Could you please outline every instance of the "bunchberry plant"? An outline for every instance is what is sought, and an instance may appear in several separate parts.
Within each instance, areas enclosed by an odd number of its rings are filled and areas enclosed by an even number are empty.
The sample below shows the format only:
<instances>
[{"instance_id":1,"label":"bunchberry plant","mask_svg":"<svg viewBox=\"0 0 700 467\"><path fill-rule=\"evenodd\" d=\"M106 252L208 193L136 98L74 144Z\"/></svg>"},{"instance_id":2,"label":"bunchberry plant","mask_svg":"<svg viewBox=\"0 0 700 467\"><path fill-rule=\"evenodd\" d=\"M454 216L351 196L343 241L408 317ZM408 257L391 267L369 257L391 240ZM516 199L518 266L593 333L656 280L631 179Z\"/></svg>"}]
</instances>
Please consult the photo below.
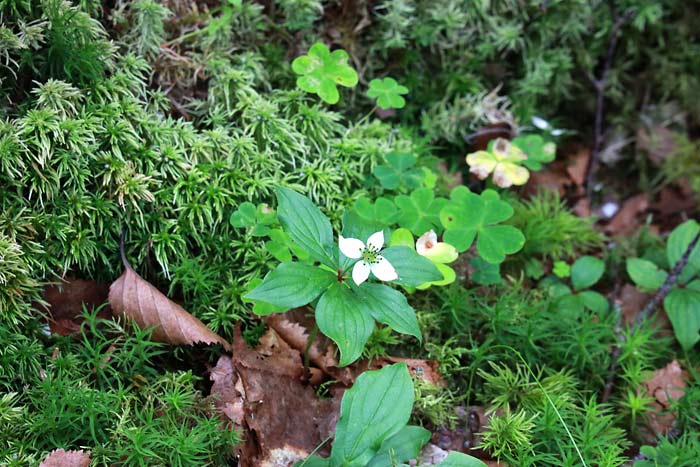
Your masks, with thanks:
<instances>
[{"instance_id":1,"label":"bunchberry plant","mask_svg":"<svg viewBox=\"0 0 700 467\"><path fill-rule=\"evenodd\" d=\"M408 88L399 84L395 79L389 77L381 79L373 79L369 84L369 89L367 92L368 97L376 100L377 106L384 110L393 109L400 109L404 107L406 102L402 96L409 93Z\"/></svg>"},{"instance_id":2,"label":"bunchberry plant","mask_svg":"<svg viewBox=\"0 0 700 467\"><path fill-rule=\"evenodd\" d=\"M336 427L335 437L329 459L312 456L302 462L297 463L294 467L387 467L407 465L408 461L419 456L422 447L430 440L431 433L422 427L407 425L411 414L414 402L414 385L406 365L402 363L387 366L380 370L365 372L358 377L352 388L345 392L342 399L340 414ZM435 467L486 467L483 462L471 456L457 452L450 452L447 458Z\"/></svg>"},{"instance_id":3,"label":"bunchberry plant","mask_svg":"<svg viewBox=\"0 0 700 467\"><path fill-rule=\"evenodd\" d=\"M277 188L278 209L277 214L284 231L290 239L308 254L308 260L283 262L267 275L264 280L246 295L247 299L266 303L278 308L266 312L281 311L310 304L314 305L317 325L321 331L338 345L341 356L339 365L346 365L359 358L366 343L374 328L375 320L387 325L396 331L422 339L414 311L402 293L388 286L368 281L371 273L376 279L413 287L440 279L442 275L431 261L419 255L413 249L402 246L394 246L383 249L384 237L381 231L368 235L355 235L350 228L346 228L336 244L329 219L307 198L287 188ZM352 237L369 238L366 242Z\"/></svg>"},{"instance_id":4,"label":"bunchberry plant","mask_svg":"<svg viewBox=\"0 0 700 467\"><path fill-rule=\"evenodd\" d=\"M675 335L681 345L686 351L692 348L700 339L700 245L696 245L689 255L687 264L681 271L678 279L664 299L664 307L673 327ZM627 262L627 272L640 290L651 292L655 291L664 285L669 273L650 260L642 258L629 258ZM674 229L668 239L666 250L666 257L669 266L673 266L684 254L693 240L700 230L700 224L694 220L689 220Z\"/></svg>"},{"instance_id":5,"label":"bunchberry plant","mask_svg":"<svg viewBox=\"0 0 700 467\"><path fill-rule=\"evenodd\" d=\"M341 49L331 52L324 43L315 43L305 55L296 58L292 63L292 69L298 75L297 82L298 87L307 92L316 94L324 101L330 104L338 103L340 96L336 85L353 88L358 82L358 76L355 70L347 63L349 58L348 53Z\"/></svg>"}]
</instances>

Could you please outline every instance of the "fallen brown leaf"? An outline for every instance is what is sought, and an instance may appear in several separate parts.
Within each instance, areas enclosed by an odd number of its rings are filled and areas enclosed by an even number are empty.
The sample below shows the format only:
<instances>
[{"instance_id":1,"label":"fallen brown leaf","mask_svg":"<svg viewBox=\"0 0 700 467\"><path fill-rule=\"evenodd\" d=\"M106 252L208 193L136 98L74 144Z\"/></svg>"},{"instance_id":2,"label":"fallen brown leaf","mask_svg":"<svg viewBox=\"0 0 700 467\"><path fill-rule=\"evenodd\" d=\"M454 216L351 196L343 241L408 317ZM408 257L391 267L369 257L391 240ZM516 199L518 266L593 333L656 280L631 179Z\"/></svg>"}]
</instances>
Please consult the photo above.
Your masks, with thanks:
<instances>
[{"instance_id":1,"label":"fallen brown leaf","mask_svg":"<svg viewBox=\"0 0 700 467\"><path fill-rule=\"evenodd\" d=\"M445 382L442 378L439 372L439 362L431 360L415 359L392 357L386 357L386 360L392 363L397 363L404 362L408 367L410 372L415 378L419 378L431 384L438 386L445 386Z\"/></svg>"},{"instance_id":2,"label":"fallen brown leaf","mask_svg":"<svg viewBox=\"0 0 700 467\"><path fill-rule=\"evenodd\" d=\"M123 257L125 271L110 287L108 298L115 315L121 315L134 320L140 327L145 328L155 327L153 334L153 339L175 345L191 345L197 343L211 344L218 343L229 351L230 347L226 341L208 328L199 320L164 295L160 291L137 274Z\"/></svg>"},{"instance_id":3,"label":"fallen brown leaf","mask_svg":"<svg viewBox=\"0 0 700 467\"><path fill-rule=\"evenodd\" d=\"M246 448L242 450L239 465L243 467L281 467L291 465L307 456L333 433L339 412L340 394L330 399L319 399L311 387L302 384L303 366L300 359L294 362L294 357L281 355L276 353L266 357L247 347L238 328L234 337L232 364L241 384L235 384L235 389L243 398L243 425L247 432ZM226 373L228 368L220 361L217 365ZM323 448L319 453L324 454Z\"/></svg>"},{"instance_id":4,"label":"fallen brown leaf","mask_svg":"<svg viewBox=\"0 0 700 467\"><path fill-rule=\"evenodd\" d=\"M243 400L240 388L235 387L239 381L235 371L231 357L227 355L222 355L217 362L216 366L210 370L210 380L213 382L210 393L214 400L215 407L219 410L238 427L243 426Z\"/></svg>"},{"instance_id":5,"label":"fallen brown leaf","mask_svg":"<svg viewBox=\"0 0 700 467\"><path fill-rule=\"evenodd\" d=\"M622 235L632 233L639 227L640 223L638 216L646 211L649 206L649 200L647 195L643 193L627 199L622 204L620 209L605 227L605 232L611 235Z\"/></svg>"},{"instance_id":6,"label":"fallen brown leaf","mask_svg":"<svg viewBox=\"0 0 700 467\"><path fill-rule=\"evenodd\" d=\"M672 402L677 400L684 396L687 376L687 372L682 369L677 361L673 360L666 367L656 370L653 375L644 385L647 395L653 399L651 405L652 409L648 417L649 427L656 435L665 436L674 425L676 417L675 414L668 412Z\"/></svg>"},{"instance_id":7,"label":"fallen brown leaf","mask_svg":"<svg viewBox=\"0 0 700 467\"><path fill-rule=\"evenodd\" d=\"M65 278L63 282L46 286L41 297L49 306L46 310L50 316L49 325L52 332L65 336L80 331L81 319L79 318L85 309L91 310L103 305L107 300L109 288L108 284L73 278ZM112 315L109 307L103 307L98 314L101 318L108 318Z\"/></svg>"},{"instance_id":8,"label":"fallen brown leaf","mask_svg":"<svg viewBox=\"0 0 700 467\"><path fill-rule=\"evenodd\" d=\"M652 296L651 294L639 291L636 287L630 284L625 284L620 291L620 302L622 319L625 324L629 325L633 323L637 314L641 311Z\"/></svg>"},{"instance_id":9,"label":"fallen brown leaf","mask_svg":"<svg viewBox=\"0 0 700 467\"><path fill-rule=\"evenodd\" d=\"M309 347L309 336L308 330L312 325L312 321L305 320L301 310L292 310L286 313L269 315L265 319L266 324L272 328L282 340L302 355L308 351L308 360L332 378L346 385L350 385L354 380L353 374L350 368L338 368L338 362L334 354L334 347L329 341L318 334Z\"/></svg>"},{"instance_id":10,"label":"fallen brown leaf","mask_svg":"<svg viewBox=\"0 0 700 467\"><path fill-rule=\"evenodd\" d=\"M79 451L66 451L63 449L56 449L48 454L44 461L40 463L39 467L88 467L90 463L90 459L89 452Z\"/></svg>"},{"instance_id":11,"label":"fallen brown leaf","mask_svg":"<svg viewBox=\"0 0 700 467\"><path fill-rule=\"evenodd\" d=\"M527 196L534 196L540 190L557 192L561 198L566 194L567 188L572 182L566 170L566 166L563 161L555 161L549 164L541 171L531 171L529 180L524 189Z\"/></svg>"},{"instance_id":12,"label":"fallen brown leaf","mask_svg":"<svg viewBox=\"0 0 700 467\"><path fill-rule=\"evenodd\" d=\"M569 162L566 167L566 171L575 185L579 186L583 186L586 181L586 171L591 154L590 149L583 148L570 157Z\"/></svg>"}]
</instances>

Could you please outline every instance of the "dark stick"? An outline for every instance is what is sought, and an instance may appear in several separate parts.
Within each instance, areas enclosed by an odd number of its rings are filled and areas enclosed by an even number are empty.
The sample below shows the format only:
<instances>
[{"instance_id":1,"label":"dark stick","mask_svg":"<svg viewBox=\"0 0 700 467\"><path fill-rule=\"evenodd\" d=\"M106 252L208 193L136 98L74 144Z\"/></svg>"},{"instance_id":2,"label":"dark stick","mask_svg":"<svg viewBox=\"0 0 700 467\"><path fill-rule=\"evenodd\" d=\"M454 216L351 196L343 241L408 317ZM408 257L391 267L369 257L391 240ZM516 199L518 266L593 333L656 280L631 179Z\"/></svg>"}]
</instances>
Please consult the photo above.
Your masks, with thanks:
<instances>
[{"instance_id":1,"label":"dark stick","mask_svg":"<svg viewBox=\"0 0 700 467\"><path fill-rule=\"evenodd\" d=\"M690 255L700 240L700 231L690 243L684 253L675 264L669 275L667 277L664 283L636 317L634 325L637 327L650 315L655 312L658 307L668 294L678 280L683 268L687 265Z\"/></svg>"},{"instance_id":2,"label":"dark stick","mask_svg":"<svg viewBox=\"0 0 700 467\"><path fill-rule=\"evenodd\" d=\"M629 21L635 11L631 9L626 11L623 15L617 17L610 34L607 52L600 78L589 77L596 91L596 108L594 124L594 138L592 151L586 167L586 172L585 180L587 197L589 201L592 199L592 192L596 173L599 161L598 162L599 155L602 149L603 139L603 126L604 114L605 92L609 73L612 66L621 28Z\"/></svg>"},{"instance_id":3,"label":"dark stick","mask_svg":"<svg viewBox=\"0 0 700 467\"><path fill-rule=\"evenodd\" d=\"M700 241L700 232L698 232L688 246L684 253L674 265L673 268L662 285L635 318L632 329L633 332L637 330L643 321L653 314L677 282L683 269L687 264L691 254ZM613 349L611 357L612 361L609 370L609 375L605 385L603 394L601 398L601 402L606 402L609 398L615 385L615 381L619 367L619 359L625 339L623 335L616 330L618 337L618 342Z\"/></svg>"}]
</instances>

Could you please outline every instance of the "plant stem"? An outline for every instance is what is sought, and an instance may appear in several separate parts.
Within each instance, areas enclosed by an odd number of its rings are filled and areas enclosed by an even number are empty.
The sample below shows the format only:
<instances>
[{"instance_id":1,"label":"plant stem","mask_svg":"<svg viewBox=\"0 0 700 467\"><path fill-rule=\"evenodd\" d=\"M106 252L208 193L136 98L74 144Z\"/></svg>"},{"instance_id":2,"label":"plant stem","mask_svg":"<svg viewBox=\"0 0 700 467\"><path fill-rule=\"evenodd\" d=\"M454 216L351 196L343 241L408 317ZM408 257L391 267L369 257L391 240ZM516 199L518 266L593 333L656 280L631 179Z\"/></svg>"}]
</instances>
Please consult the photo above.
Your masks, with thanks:
<instances>
[{"instance_id":1,"label":"plant stem","mask_svg":"<svg viewBox=\"0 0 700 467\"><path fill-rule=\"evenodd\" d=\"M594 138L592 151L586 167L585 183L588 202L592 201L592 193L599 161L599 156L602 149L604 131L603 130L604 114L605 94L609 73L612 66L621 28L629 21L634 13L634 10L630 9L623 14L617 17L610 34L606 56L599 79L593 76L589 77L596 91L596 108L594 126Z\"/></svg>"}]
</instances>

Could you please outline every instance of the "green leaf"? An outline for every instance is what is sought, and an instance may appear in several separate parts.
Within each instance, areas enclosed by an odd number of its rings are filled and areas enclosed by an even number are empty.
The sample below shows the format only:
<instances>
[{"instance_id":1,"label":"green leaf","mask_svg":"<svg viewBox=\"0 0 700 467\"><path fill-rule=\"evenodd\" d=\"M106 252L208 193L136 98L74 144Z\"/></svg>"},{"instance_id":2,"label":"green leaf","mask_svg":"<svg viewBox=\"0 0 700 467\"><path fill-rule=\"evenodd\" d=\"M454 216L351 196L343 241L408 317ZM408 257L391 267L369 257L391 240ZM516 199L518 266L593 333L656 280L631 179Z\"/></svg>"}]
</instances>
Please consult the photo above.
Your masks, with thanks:
<instances>
[{"instance_id":1,"label":"green leaf","mask_svg":"<svg viewBox=\"0 0 700 467\"><path fill-rule=\"evenodd\" d=\"M655 291L661 287L667 278L668 274L650 261L639 258L629 258L626 262L626 269L631 278L641 291L650 292Z\"/></svg>"},{"instance_id":2,"label":"green leaf","mask_svg":"<svg viewBox=\"0 0 700 467\"><path fill-rule=\"evenodd\" d=\"M385 367L377 371L366 371L359 376L352 388L345 392L341 404L340 416L336 428L336 438L333 444L331 454L332 463L337 466L352 467L365 467L379 451L383 442L401 430L409 420L414 400L414 388L407 366L402 363Z\"/></svg>"},{"instance_id":3,"label":"green leaf","mask_svg":"<svg viewBox=\"0 0 700 467\"><path fill-rule=\"evenodd\" d=\"M439 271L432 261L420 255L414 250L408 247L402 246L393 246L382 250L381 255L385 257L392 265L396 270L399 277L395 282L401 285L416 287L425 283L440 280L444 277Z\"/></svg>"},{"instance_id":4,"label":"green leaf","mask_svg":"<svg viewBox=\"0 0 700 467\"><path fill-rule=\"evenodd\" d=\"M557 298L554 303L555 309L562 314L569 318L578 318L584 311L585 304L581 296L572 294L564 294Z\"/></svg>"},{"instance_id":5,"label":"green leaf","mask_svg":"<svg viewBox=\"0 0 700 467\"><path fill-rule=\"evenodd\" d=\"M374 321L367 308L358 295L345 285L336 281L321 297L316 306L316 321L321 332L335 342L339 349L341 354L339 366L344 366L358 359L361 355L365 345L374 328Z\"/></svg>"},{"instance_id":6,"label":"green leaf","mask_svg":"<svg viewBox=\"0 0 700 467\"><path fill-rule=\"evenodd\" d=\"M470 263L474 269L471 278L475 283L482 285L493 285L502 283L502 279L500 273L500 265L487 262L480 257L476 257L469 260Z\"/></svg>"},{"instance_id":7,"label":"green leaf","mask_svg":"<svg viewBox=\"0 0 700 467\"><path fill-rule=\"evenodd\" d=\"M334 268L335 264L333 257L334 246L332 229L329 219L308 198L290 189L277 186L276 191L278 203L278 216L281 224L285 231L293 241L309 254L311 258Z\"/></svg>"},{"instance_id":8,"label":"green leaf","mask_svg":"<svg viewBox=\"0 0 700 467\"><path fill-rule=\"evenodd\" d=\"M485 463L478 459L472 456L459 452L454 451L450 451L446 459L434 467L488 467Z\"/></svg>"},{"instance_id":9,"label":"green leaf","mask_svg":"<svg viewBox=\"0 0 700 467\"><path fill-rule=\"evenodd\" d=\"M522 163L527 167L533 170L540 170L543 163L552 162L556 156L556 145L553 143L548 143L539 135L531 134L529 135L523 135L513 139L511 143L522 150L529 158Z\"/></svg>"},{"instance_id":10,"label":"green leaf","mask_svg":"<svg viewBox=\"0 0 700 467\"><path fill-rule=\"evenodd\" d=\"M404 246L410 248L415 249L414 237L408 229L400 228L395 230L391 234L390 242L387 244L390 246Z\"/></svg>"},{"instance_id":11,"label":"green leaf","mask_svg":"<svg viewBox=\"0 0 700 467\"><path fill-rule=\"evenodd\" d=\"M254 204L249 202L243 202L231 215L230 220L231 226L238 228L251 227L255 225L256 221L256 208Z\"/></svg>"},{"instance_id":12,"label":"green leaf","mask_svg":"<svg viewBox=\"0 0 700 467\"><path fill-rule=\"evenodd\" d=\"M404 294L385 285L377 284L367 283L359 287L357 291L363 302L368 312L372 315L375 320L387 325L397 332L414 336L421 342L422 337L414 309L408 303Z\"/></svg>"},{"instance_id":13,"label":"green leaf","mask_svg":"<svg viewBox=\"0 0 700 467\"><path fill-rule=\"evenodd\" d=\"M409 229L414 235L419 236L432 229L438 229L440 225L440 211L447 202L444 198L435 198L433 190L428 188L420 188L413 191L410 196L402 195L396 196L394 202L401 212L398 222L399 226Z\"/></svg>"},{"instance_id":14,"label":"green leaf","mask_svg":"<svg viewBox=\"0 0 700 467\"><path fill-rule=\"evenodd\" d=\"M605 269L605 265L603 261L597 258L590 256L583 256L575 261L571 269L571 279L574 290L580 291L593 285L602 277Z\"/></svg>"},{"instance_id":15,"label":"green leaf","mask_svg":"<svg viewBox=\"0 0 700 467\"><path fill-rule=\"evenodd\" d=\"M394 190L402 186L412 189L419 187L426 177L425 172L421 169L409 169L415 165L417 159L414 155L393 152L386 155L388 165L378 165L372 173L379 181L381 186L388 190Z\"/></svg>"},{"instance_id":16,"label":"green leaf","mask_svg":"<svg viewBox=\"0 0 700 467\"><path fill-rule=\"evenodd\" d=\"M424 290L432 286L443 286L448 285L452 283L456 280L456 272L451 267L446 264L438 263L434 263L438 270L442 275L442 279L436 281L432 281L421 285L417 287L420 290Z\"/></svg>"},{"instance_id":17,"label":"green leaf","mask_svg":"<svg viewBox=\"0 0 700 467\"><path fill-rule=\"evenodd\" d=\"M689 351L700 339L700 281L695 280L685 288L675 288L668 294L664 300L664 307L671 322L677 339L684 350Z\"/></svg>"},{"instance_id":18,"label":"green leaf","mask_svg":"<svg viewBox=\"0 0 700 467\"><path fill-rule=\"evenodd\" d=\"M669 267L673 267L683 255L694 238L700 230L700 225L694 220L689 220L680 225L673 230L669 237L667 245L667 255L669 263ZM689 255L688 263L684 268L679 279L679 283L686 283L696 274L700 271L700 241Z\"/></svg>"},{"instance_id":19,"label":"green leaf","mask_svg":"<svg viewBox=\"0 0 700 467\"><path fill-rule=\"evenodd\" d=\"M402 109L405 105L405 100L402 96L409 92L408 88L401 85L395 80L392 78L388 77L383 79L372 79L369 84L369 89L367 93L368 97L373 99L377 99L377 105L383 109Z\"/></svg>"},{"instance_id":20,"label":"green leaf","mask_svg":"<svg viewBox=\"0 0 700 467\"><path fill-rule=\"evenodd\" d=\"M571 266L563 261L555 261L553 267L552 271L557 277L562 278L570 277L571 273Z\"/></svg>"},{"instance_id":21,"label":"green leaf","mask_svg":"<svg viewBox=\"0 0 700 467\"><path fill-rule=\"evenodd\" d=\"M339 94L336 86L355 87L358 81L358 77L356 71L348 65L349 55L343 50L336 50L331 53L324 43L315 43L304 56L297 57L292 63L292 69L296 74L301 75L297 80L297 86L305 91L317 94L321 99L330 104L336 104L339 99Z\"/></svg>"},{"instance_id":22,"label":"green leaf","mask_svg":"<svg viewBox=\"0 0 700 467\"><path fill-rule=\"evenodd\" d=\"M593 291L585 291L578 294L583 303L585 307L598 314L602 314L608 311L609 307L609 302L604 296L597 292Z\"/></svg>"},{"instance_id":23,"label":"green leaf","mask_svg":"<svg viewBox=\"0 0 700 467\"><path fill-rule=\"evenodd\" d=\"M398 217L399 212L392 200L384 197L377 198L373 203L365 196L357 199L352 207L345 212L343 216L343 235L348 238L355 238L366 239L373 233L385 229L390 225L394 223Z\"/></svg>"},{"instance_id":24,"label":"green leaf","mask_svg":"<svg viewBox=\"0 0 700 467\"><path fill-rule=\"evenodd\" d=\"M404 462L418 457L423 446L427 443L431 436L431 432L421 427L415 426L405 426L397 433L385 440L377 453L367 465L366 467L393 467L398 463Z\"/></svg>"},{"instance_id":25,"label":"green leaf","mask_svg":"<svg viewBox=\"0 0 700 467\"><path fill-rule=\"evenodd\" d=\"M480 232L477 241L477 250L484 260L493 264L498 264L504 261L507 254L511 254L520 250L524 246L525 238L521 231L514 227L506 225L502 226L492 226L483 228Z\"/></svg>"},{"instance_id":26,"label":"green leaf","mask_svg":"<svg viewBox=\"0 0 700 467\"><path fill-rule=\"evenodd\" d=\"M511 226L494 225L510 218L513 214L513 208L507 203L501 200L497 192L490 190L486 190L479 195L473 193L467 188L462 186L456 188L452 191L450 201L440 212L440 221L445 228L444 241L453 245L458 251L463 252L471 246L475 238L477 239L477 250L483 259L496 265L505 259L505 255L515 253L523 247L525 239L519 230Z\"/></svg>"},{"instance_id":27,"label":"green leaf","mask_svg":"<svg viewBox=\"0 0 700 467\"><path fill-rule=\"evenodd\" d=\"M336 280L335 276L331 273L314 266L293 262L285 262L280 264L264 278L263 282L245 295L246 299L262 301L280 307L293 308L305 305L314 300Z\"/></svg>"},{"instance_id":28,"label":"green leaf","mask_svg":"<svg viewBox=\"0 0 700 467\"><path fill-rule=\"evenodd\" d=\"M293 467L332 467L330 459L323 458L316 456L311 456L303 461L296 462Z\"/></svg>"}]
</instances>

